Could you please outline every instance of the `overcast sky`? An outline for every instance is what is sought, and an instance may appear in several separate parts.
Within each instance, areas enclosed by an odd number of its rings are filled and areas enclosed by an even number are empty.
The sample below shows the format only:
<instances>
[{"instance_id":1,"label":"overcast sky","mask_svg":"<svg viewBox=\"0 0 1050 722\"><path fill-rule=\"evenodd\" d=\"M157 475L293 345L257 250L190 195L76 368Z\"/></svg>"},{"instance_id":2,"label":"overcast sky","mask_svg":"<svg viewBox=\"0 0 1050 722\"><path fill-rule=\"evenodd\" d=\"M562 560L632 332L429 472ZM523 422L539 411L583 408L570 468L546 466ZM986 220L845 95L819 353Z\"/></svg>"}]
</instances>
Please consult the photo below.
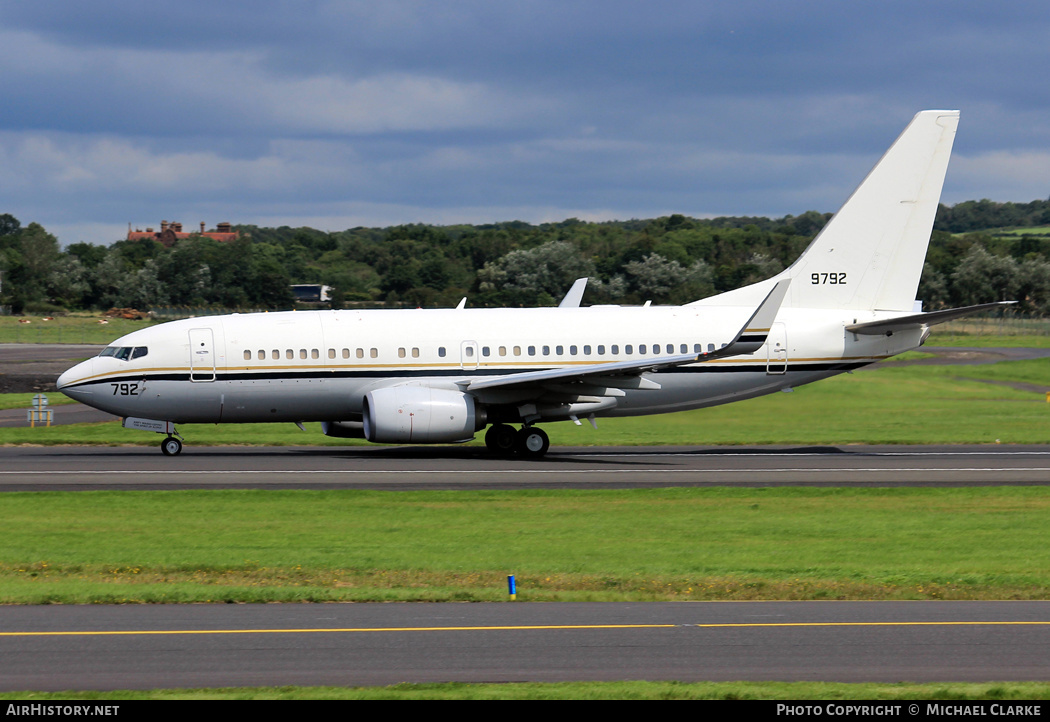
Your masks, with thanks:
<instances>
[{"instance_id":1,"label":"overcast sky","mask_svg":"<svg viewBox=\"0 0 1050 722\"><path fill-rule=\"evenodd\" d=\"M43 224L66 244L79 241L106 244L162 221L308 226L329 230L417 222L437 224L646 218L667 214L776 216L837 209L917 110L931 108L961 109L962 118L943 198L948 204L970 199L1029 201L1050 195L1050 3L1041 2L794 1L438 1L296 2L0 0L0 212Z\"/></svg>"}]
</instances>

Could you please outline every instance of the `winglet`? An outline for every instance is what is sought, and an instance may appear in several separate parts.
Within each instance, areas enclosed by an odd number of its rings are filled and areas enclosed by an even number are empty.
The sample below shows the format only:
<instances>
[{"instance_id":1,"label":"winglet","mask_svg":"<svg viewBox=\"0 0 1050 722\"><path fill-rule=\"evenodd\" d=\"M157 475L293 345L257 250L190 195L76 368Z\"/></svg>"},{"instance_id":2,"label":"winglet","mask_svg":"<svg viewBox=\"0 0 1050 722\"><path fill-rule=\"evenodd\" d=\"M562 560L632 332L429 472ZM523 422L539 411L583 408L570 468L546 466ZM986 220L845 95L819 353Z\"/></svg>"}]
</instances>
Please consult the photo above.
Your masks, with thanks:
<instances>
[{"instance_id":1,"label":"winglet","mask_svg":"<svg viewBox=\"0 0 1050 722\"><path fill-rule=\"evenodd\" d=\"M733 341L720 349L698 356L697 361L707 361L717 358L748 354L755 352L765 343L770 329L786 296L791 279L785 278L777 283L737 334Z\"/></svg>"},{"instance_id":2,"label":"winglet","mask_svg":"<svg viewBox=\"0 0 1050 722\"><path fill-rule=\"evenodd\" d=\"M576 280L570 289L559 304L559 308L579 308L589 279L585 277Z\"/></svg>"}]
</instances>

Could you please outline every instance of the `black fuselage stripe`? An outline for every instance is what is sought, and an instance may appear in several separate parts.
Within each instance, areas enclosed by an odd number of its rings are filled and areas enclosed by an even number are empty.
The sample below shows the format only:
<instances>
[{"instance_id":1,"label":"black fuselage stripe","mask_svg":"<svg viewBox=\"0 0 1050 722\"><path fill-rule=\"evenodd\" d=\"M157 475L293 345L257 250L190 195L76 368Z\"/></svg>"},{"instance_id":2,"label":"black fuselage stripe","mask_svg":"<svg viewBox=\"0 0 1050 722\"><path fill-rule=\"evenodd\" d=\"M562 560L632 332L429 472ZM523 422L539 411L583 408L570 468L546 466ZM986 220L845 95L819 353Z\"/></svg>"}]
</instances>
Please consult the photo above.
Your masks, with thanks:
<instances>
[{"instance_id":1,"label":"black fuselage stripe","mask_svg":"<svg viewBox=\"0 0 1050 722\"><path fill-rule=\"evenodd\" d=\"M232 372L217 372L214 381L268 381L358 379L364 380L385 379L407 379L441 377L505 376L523 372L518 369L442 369L438 370L423 370L327 371ZM659 374L711 374L738 373L767 374L767 364L730 365L724 364L710 364L697 366L683 366L667 369L658 369L646 373ZM117 376L71 384L66 388L75 388L94 385L142 381L167 381L186 382L190 380L190 373L184 372ZM809 363L801 362L780 363L771 360L769 366L791 372L814 372L847 371L865 366L872 362L833 362ZM211 379L199 379L194 383L210 383ZM561 380L567 382L573 380L568 378Z\"/></svg>"}]
</instances>

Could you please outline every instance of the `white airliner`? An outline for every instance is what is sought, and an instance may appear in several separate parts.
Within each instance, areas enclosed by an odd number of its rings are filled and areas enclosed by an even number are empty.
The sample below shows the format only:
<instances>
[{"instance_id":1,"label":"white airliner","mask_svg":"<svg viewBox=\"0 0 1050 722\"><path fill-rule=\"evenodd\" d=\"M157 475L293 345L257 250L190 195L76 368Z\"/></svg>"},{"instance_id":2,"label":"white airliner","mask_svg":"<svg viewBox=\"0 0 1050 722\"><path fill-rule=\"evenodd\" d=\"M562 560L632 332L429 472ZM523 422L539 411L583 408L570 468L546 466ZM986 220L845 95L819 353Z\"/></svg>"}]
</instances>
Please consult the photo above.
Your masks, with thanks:
<instances>
[{"instance_id":1,"label":"white airliner","mask_svg":"<svg viewBox=\"0 0 1050 722\"><path fill-rule=\"evenodd\" d=\"M739 401L823 379L917 347L927 338L931 325L999 304L917 314L915 297L958 121L959 111L920 111L851 197L792 266L769 280L681 306L578 307L585 281L577 282L559 308L414 310L343 310L232 315L182 320L132 332L60 376L57 387L73 399L123 417L125 426L167 434L160 447L169 456L182 451L176 423L321 422L325 434L338 437L363 437L373 442L418 444L468 441L488 426L484 441L495 454L539 458L548 451L549 440L537 423L672 412Z\"/></svg>"}]
</instances>

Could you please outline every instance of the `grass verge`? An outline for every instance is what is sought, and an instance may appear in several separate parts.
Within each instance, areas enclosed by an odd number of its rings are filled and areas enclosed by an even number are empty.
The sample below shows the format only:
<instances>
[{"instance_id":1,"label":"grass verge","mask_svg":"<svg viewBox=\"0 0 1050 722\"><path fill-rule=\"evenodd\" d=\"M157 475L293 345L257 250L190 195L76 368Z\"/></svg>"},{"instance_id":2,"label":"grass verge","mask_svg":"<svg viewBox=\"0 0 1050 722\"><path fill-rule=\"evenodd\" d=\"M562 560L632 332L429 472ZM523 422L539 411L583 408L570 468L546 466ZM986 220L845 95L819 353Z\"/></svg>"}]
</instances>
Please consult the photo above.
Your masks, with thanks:
<instances>
[{"instance_id":1,"label":"grass verge","mask_svg":"<svg viewBox=\"0 0 1050 722\"><path fill-rule=\"evenodd\" d=\"M14 393L10 394L0 394L0 410L17 409L27 409L31 408L33 398L37 393ZM50 393L46 394L50 407L72 404L76 402L60 393Z\"/></svg>"},{"instance_id":2,"label":"grass verge","mask_svg":"<svg viewBox=\"0 0 1050 722\"><path fill-rule=\"evenodd\" d=\"M496 601L504 599L506 574L515 573L521 601L587 601L807 599L1045 599L1050 591L1050 493L1042 487L999 488L816 489L812 488L423 492L324 491L226 491L11 493L0 495L0 603L309 602L336 601Z\"/></svg>"},{"instance_id":3,"label":"grass verge","mask_svg":"<svg viewBox=\"0 0 1050 722\"><path fill-rule=\"evenodd\" d=\"M22 317L0 316L0 343L34 344L38 343L55 344L94 344L105 345L125 334L156 324L153 320L103 319L100 314L84 312L45 320L43 315L35 314Z\"/></svg>"},{"instance_id":4,"label":"grass verge","mask_svg":"<svg viewBox=\"0 0 1050 722\"><path fill-rule=\"evenodd\" d=\"M401 684L384 687L263 687L153 690L149 691L61 692L51 693L29 692L0 693L0 700L21 701L95 700L115 701L148 699L153 700L452 700L628 700L853 700L900 701L919 700L1044 700L1050 697L1050 684L1039 682L955 683L916 684L797 682L702 682L698 683L628 681L622 682L509 683L497 684Z\"/></svg>"}]
</instances>

